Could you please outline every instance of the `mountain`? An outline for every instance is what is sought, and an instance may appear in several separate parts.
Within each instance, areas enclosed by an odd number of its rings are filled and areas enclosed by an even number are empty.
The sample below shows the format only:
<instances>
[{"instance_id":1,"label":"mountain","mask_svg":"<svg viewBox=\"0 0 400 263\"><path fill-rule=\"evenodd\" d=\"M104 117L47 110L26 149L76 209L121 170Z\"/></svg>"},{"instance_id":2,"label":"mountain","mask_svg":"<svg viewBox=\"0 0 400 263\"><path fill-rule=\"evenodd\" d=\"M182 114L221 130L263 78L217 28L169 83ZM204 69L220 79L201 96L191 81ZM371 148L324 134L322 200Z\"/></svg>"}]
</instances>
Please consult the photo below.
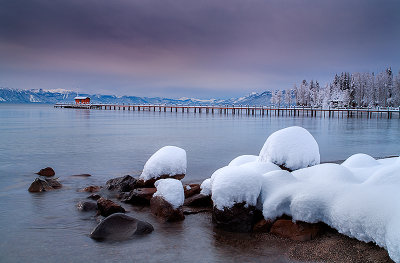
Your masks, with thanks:
<instances>
[{"instance_id":1,"label":"mountain","mask_svg":"<svg viewBox=\"0 0 400 263\"><path fill-rule=\"evenodd\" d=\"M210 99L206 100L202 99L190 98L182 97L184 98L174 99L155 97L119 96L112 95L92 94L78 94L81 96L86 96L90 97L92 103L113 104L166 104L199 105L248 105L253 106L270 105L271 94L270 90L260 93L253 92L241 98L221 99ZM0 103L41 103L45 104L66 103L74 103L74 98L77 93L73 91L60 89L52 90L21 90L5 88L0 88Z\"/></svg>"}]
</instances>

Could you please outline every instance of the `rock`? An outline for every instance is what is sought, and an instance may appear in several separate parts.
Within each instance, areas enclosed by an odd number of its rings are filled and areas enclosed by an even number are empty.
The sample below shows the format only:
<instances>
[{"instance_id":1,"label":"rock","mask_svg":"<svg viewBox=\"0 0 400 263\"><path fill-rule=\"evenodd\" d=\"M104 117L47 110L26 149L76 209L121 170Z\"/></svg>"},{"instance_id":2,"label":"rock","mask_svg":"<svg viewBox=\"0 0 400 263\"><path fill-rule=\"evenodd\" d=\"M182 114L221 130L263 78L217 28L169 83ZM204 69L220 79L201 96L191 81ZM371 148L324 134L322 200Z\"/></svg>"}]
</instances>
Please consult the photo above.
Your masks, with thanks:
<instances>
[{"instance_id":1,"label":"rock","mask_svg":"<svg viewBox=\"0 0 400 263\"><path fill-rule=\"evenodd\" d=\"M227 231L234 232L250 232L254 224L255 216L255 207L249 205L245 208L245 203L237 203L230 208L224 208L224 210L219 210L214 205L213 212L213 220L216 224L217 227Z\"/></svg>"},{"instance_id":2,"label":"rock","mask_svg":"<svg viewBox=\"0 0 400 263\"><path fill-rule=\"evenodd\" d=\"M140 205L149 205L151 199L153 195L157 190L156 188L137 188L128 193L124 193L122 197L121 196L121 201L123 202Z\"/></svg>"},{"instance_id":3,"label":"rock","mask_svg":"<svg viewBox=\"0 0 400 263\"><path fill-rule=\"evenodd\" d=\"M125 175L125 176L112 179L111 179L106 182L107 188L109 190L116 190L122 192L129 192L134 189L136 188L136 186L137 180L131 176L129 175Z\"/></svg>"},{"instance_id":4,"label":"rock","mask_svg":"<svg viewBox=\"0 0 400 263\"><path fill-rule=\"evenodd\" d=\"M139 235L151 233L154 229L152 225L121 213L116 213L107 217L98 224L90 234L90 237L97 240L106 240L104 239L113 240L123 240L131 238L134 235Z\"/></svg>"},{"instance_id":5,"label":"rock","mask_svg":"<svg viewBox=\"0 0 400 263\"><path fill-rule=\"evenodd\" d=\"M36 178L32 183L29 188L28 191L31 192L39 192L50 191L54 189L54 188L50 186L48 182L39 178Z\"/></svg>"},{"instance_id":6,"label":"rock","mask_svg":"<svg viewBox=\"0 0 400 263\"><path fill-rule=\"evenodd\" d=\"M79 202L77 205L78 210L83 211L93 211L97 210L98 207L96 202L95 202L81 201L83 202Z\"/></svg>"},{"instance_id":7,"label":"rock","mask_svg":"<svg viewBox=\"0 0 400 263\"><path fill-rule=\"evenodd\" d=\"M70 176L77 177L89 177L92 175L88 174L75 174L77 175L72 175Z\"/></svg>"},{"instance_id":8,"label":"rock","mask_svg":"<svg viewBox=\"0 0 400 263\"><path fill-rule=\"evenodd\" d=\"M183 210L184 215L188 215L201 213L212 212L212 208L210 207L211 208L197 207L193 208L192 206L192 208L184 207Z\"/></svg>"},{"instance_id":9,"label":"rock","mask_svg":"<svg viewBox=\"0 0 400 263\"><path fill-rule=\"evenodd\" d=\"M82 192L89 192L91 193L101 191L99 190L103 187L99 186L92 186L94 185L90 186L84 188L79 191Z\"/></svg>"},{"instance_id":10,"label":"rock","mask_svg":"<svg viewBox=\"0 0 400 263\"><path fill-rule=\"evenodd\" d=\"M97 194L92 194L86 198L89 198L87 199L98 200L100 197L101 199L101 196Z\"/></svg>"},{"instance_id":11,"label":"rock","mask_svg":"<svg viewBox=\"0 0 400 263\"><path fill-rule=\"evenodd\" d=\"M200 190L200 185L198 184L188 184L184 185L184 192L185 198L191 197L192 196L196 194L199 194L201 189Z\"/></svg>"},{"instance_id":12,"label":"rock","mask_svg":"<svg viewBox=\"0 0 400 263\"><path fill-rule=\"evenodd\" d=\"M160 175L159 177L155 178L151 178L147 180L141 179L140 178L137 182L137 186L139 187L146 188L153 188L154 186L154 184L157 180L170 178L180 180L184 178L185 176L185 174L181 174L171 175L173 176L166 174L168 175Z\"/></svg>"},{"instance_id":13,"label":"rock","mask_svg":"<svg viewBox=\"0 0 400 263\"><path fill-rule=\"evenodd\" d=\"M53 179L47 178L44 180L54 189L58 189L62 187L62 185L57 179Z\"/></svg>"},{"instance_id":14,"label":"rock","mask_svg":"<svg viewBox=\"0 0 400 263\"><path fill-rule=\"evenodd\" d=\"M97 201L98 209L101 215L105 217L106 217L114 213L124 213L125 211L125 209L119 205L112 201L104 198L99 198Z\"/></svg>"},{"instance_id":15,"label":"rock","mask_svg":"<svg viewBox=\"0 0 400 263\"><path fill-rule=\"evenodd\" d=\"M317 223L318 224L312 224L300 221L296 222L292 222L292 220L288 219L279 219L274 222L271 228L270 233L287 238L298 241L306 241L311 240L320 235L323 229L322 225Z\"/></svg>"},{"instance_id":16,"label":"rock","mask_svg":"<svg viewBox=\"0 0 400 263\"><path fill-rule=\"evenodd\" d=\"M260 220L253 226L253 232L259 232L266 233L270 232L270 230L274 222L273 220L265 220L264 218Z\"/></svg>"},{"instance_id":17,"label":"rock","mask_svg":"<svg viewBox=\"0 0 400 263\"><path fill-rule=\"evenodd\" d=\"M211 196L201 194L197 194L185 199L184 204L186 206L203 207L212 206L212 203Z\"/></svg>"},{"instance_id":18,"label":"rock","mask_svg":"<svg viewBox=\"0 0 400 263\"><path fill-rule=\"evenodd\" d=\"M55 171L52 169L54 168L48 167L41 169L37 174L41 176L43 176L50 177L55 175Z\"/></svg>"},{"instance_id":19,"label":"rock","mask_svg":"<svg viewBox=\"0 0 400 263\"><path fill-rule=\"evenodd\" d=\"M156 196L151 199L150 203L151 211L155 216L159 217L171 222L174 221L179 221L184 220L185 216L184 216L182 207L176 208L176 209L168 202L162 197L160 196Z\"/></svg>"}]
</instances>

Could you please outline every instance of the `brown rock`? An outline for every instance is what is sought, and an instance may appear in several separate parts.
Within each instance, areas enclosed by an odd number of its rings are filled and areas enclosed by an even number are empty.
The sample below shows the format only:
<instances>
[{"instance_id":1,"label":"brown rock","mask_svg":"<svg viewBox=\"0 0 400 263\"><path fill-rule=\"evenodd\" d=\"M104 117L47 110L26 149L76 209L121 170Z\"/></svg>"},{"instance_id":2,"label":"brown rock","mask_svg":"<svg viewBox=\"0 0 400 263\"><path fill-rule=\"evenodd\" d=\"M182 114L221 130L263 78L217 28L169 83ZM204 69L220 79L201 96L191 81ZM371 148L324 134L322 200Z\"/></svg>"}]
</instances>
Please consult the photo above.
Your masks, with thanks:
<instances>
[{"instance_id":1,"label":"brown rock","mask_svg":"<svg viewBox=\"0 0 400 263\"><path fill-rule=\"evenodd\" d=\"M245 207L245 203L238 203L230 208L224 208L224 210L220 210L215 207L213 209L213 220L216 224L217 227L231 232L251 232L255 219L255 212L256 210L254 206L249 206Z\"/></svg>"},{"instance_id":2,"label":"brown rock","mask_svg":"<svg viewBox=\"0 0 400 263\"><path fill-rule=\"evenodd\" d=\"M96 202L92 202L82 201L77 204L77 206L78 210L83 211L93 211L97 210L98 207Z\"/></svg>"},{"instance_id":3,"label":"brown rock","mask_svg":"<svg viewBox=\"0 0 400 263\"><path fill-rule=\"evenodd\" d=\"M320 235L322 231L322 225L317 223L318 224L312 224L300 221L296 222L292 222L291 220L287 219L279 219L274 222L271 228L270 233L280 236L292 239L298 241L306 241L311 240Z\"/></svg>"},{"instance_id":4,"label":"brown rock","mask_svg":"<svg viewBox=\"0 0 400 263\"><path fill-rule=\"evenodd\" d=\"M179 180L183 179L185 176L185 174L177 174L175 175L162 175L156 178L152 178L148 180L139 179L137 182L137 186L146 188L148 187L153 188L156 181L160 179L164 179L171 178Z\"/></svg>"},{"instance_id":5,"label":"brown rock","mask_svg":"<svg viewBox=\"0 0 400 263\"><path fill-rule=\"evenodd\" d=\"M156 196L151 199L150 203L151 211L155 216L165 219L167 221L179 221L184 220L185 217L183 213L182 207L176 208L176 209L168 202L163 198L159 196Z\"/></svg>"},{"instance_id":6,"label":"brown rock","mask_svg":"<svg viewBox=\"0 0 400 263\"><path fill-rule=\"evenodd\" d=\"M43 176L50 177L55 175L55 171L52 169L54 168L48 167L41 169L37 174L41 176Z\"/></svg>"},{"instance_id":7,"label":"brown rock","mask_svg":"<svg viewBox=\"0 0 400 263\"><path fill-rule=\"evenodd\" d=\"M54 189L54 188L50 186L48 182L39 178L36 178L32 183L29 188L28 191L31 192L39 192L50 191Z\"/></svg>"},{"instance_id":8,"label":"brown rock","mask_svg":"<svg viewBox=\"0 0 400 263\"><path fill-rule=\"evenodd\" d=\"M99 190L103 187L99 186L92 186L94 185L90 186L84 188L79 191L82 192L89 192L91 193L101 191Z\"/></svg>"},{"instance_id":9,"label":"brown rock","mask_svg":"<svg viewBox=\"0 0 400 263\"><path fill-rule=\"evenodd\" d=\"M106 182L107 188L109 190L116 190L122 192L128 192L136 188L137 180L131 176L129 175L125 175L125 176L112 179L111 179Z\"/></svg>"},{"instance_id":10,"label":"brown rock","mask_svg":"<svg viewBox=\"0 0 400 263\"><path fill-rule=\"evenodd\" d=\"M268 233L270 230L274 222L273 220L265 220L264 218L260 220L253 226L253 232Z\"/></svg>"},{"instance_id":11,"label":"brown rock","mask_svg":"<svg viewBox=\"0 0 400 263\"><path fill-rule=\"evenodd\" d=\"M196 194L199 194L201 189L200 190L200 185L198 184L188 184L184 185L184 192L185 198L191 197L192 196Z\"/></svg>"},{"instance_id":12,"label":"brown rock","mask_svg":"<svg viewBox=\"0 0 400 263\"><path fill-rule=\"evenodd\" d=\"M45 178L45 181L54 189L58 189L62 187L62 184L56 179Z\"/></svg>"},{"instance_id":13,"label":"brown rock","mask_svg":"<svg viewBox=\"0 0 400 263\"><path fill-rule=\"evenodd\" d=\"M114 213L120 213L120 212L124 213L125 211L125 209L119 205L112 201L104 198L99 198L97 201L98 210L102 216L106 217Z\"/></svg>"},{"instance_id":14,"label":"brown rock","mask_svg":"<svg viewBox=\"0 0 400 263\"><path fill-rule=\"evenodd\" d=\"M97 194L92 194L86 198L89 198L87 199L97 200L101 198L101 196Z\"/></svg>"},{"instance_id":15,"label":"brown rock","mask_svg":"<svg viewBox=\"0 0 400 263\"><path fill-rule=\"evenodd\" d=\"M157 190L156 188L137 188L126 194L124 193L122 197L121 196L121 201L123 202L140 205L146 205L150 204L150 201L153 195Z\"/></svg>"},{"instance_id":16,"label":"brown rock","mask_svg":"<svg viewBox=\"0 0 400 263\"><path fill-rule=\"evenodd\" d=\"M89 177L92 175L88 174L75 174L77 175L72 175L70 176L77 177Z\"/></svg>"},{"instance_id":17,"label":"brown rock","mask_svg":"<svg viewBox=\"0 0 400 263\"><path fill-rule=\"evenodd\" d=\"M197 194L185 199L184 204L186 206L201 207L205 207L212 206L212 203L211 196L209 196L201 194Z\"/></svg>"}]
</instances>

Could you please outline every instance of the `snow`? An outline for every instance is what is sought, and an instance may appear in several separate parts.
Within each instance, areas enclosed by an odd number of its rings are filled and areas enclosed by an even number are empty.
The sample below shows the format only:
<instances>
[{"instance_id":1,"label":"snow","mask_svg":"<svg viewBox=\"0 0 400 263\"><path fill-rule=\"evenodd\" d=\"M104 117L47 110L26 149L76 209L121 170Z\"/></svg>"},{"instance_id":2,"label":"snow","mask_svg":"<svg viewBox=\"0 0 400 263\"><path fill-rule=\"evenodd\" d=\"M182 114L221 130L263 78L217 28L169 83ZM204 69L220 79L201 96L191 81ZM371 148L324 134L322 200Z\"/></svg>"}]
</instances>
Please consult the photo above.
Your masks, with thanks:
<instances>
[{"instance_id":1,"label":"snow","mask_svg":"<svg viewBox=\"0 0 400 263\"><path fill-rule=\"evenodd\" d=\"M162 197L173 206L174 210L175 209L183 205L184 201L184 192L182 183L178 180L169 178L167 179L162 179L158 180L155 182L155 186L157 189L153 196L158 196Z\"/></svg>"},{"instance_id":2,"label":"snow","mask_svg":"<svg viewBox=\"0 0 400 263\"><path fill-rule=\"evenodd\" d=\"M243 164L239 166L248 170L252 170L257 173L261 174L260 175L273 171L277 170L281 170L278 166L270 162L261 162L256 161L252 162L248 162L244 164Z\"/></svg>"},{"instance_id":3,"label":"snow","mask_svg":"<svg viewBox=\"0 0 400 263\"><path fill-rule=\"evenodd\" d=\"M0 97L0 101L4 101L2 102L6 101L4 98Z\"/></svg>"},{"instance_id":4,"label":"snow","mask_svg":"<svg viewBox=\"0 0 400 263\"><path fill-rule=\"evenodd\" d=\"M258 160L258 156L254 155L242 155L233 159L228 165L229 166L239 166L246 163L251 162L257 161Z\"/></svg>"},{"instance_id":5,"label":"snow","mask_svg":"<svg viewBox=\"0 0 400 263\"><path fill-rule=\"evenodd\" d=\"M200 193L204 195L211 195L211 178L207 178L209 179L205 179L200 186L201 191Z\"/></svg>"},{"instance_id":6,"label":"snow","mask_svg":"<svg viewBox=\"0 0 400 263\"><path fill-rule=\"evenodd\" d=\"M174 146L165 146L152 155L148 160L145 165L142 173L139 178L144 180L148 180L152 178L157 178L163 175L169 175L186 174L187 161L186 158L186 152L184 149Z\"/></svg>"},{"instance_id":7,"label":"snow","mask_svg":"<svg viewBox=\"0 0 400 263\"><path fill-rule=\"evenodd\" d=\"M372 157L366 154L362 154L360 153L351 156L342 163L343 166L350 168L362 168L379 165L380 163Z\"/></svg>"},{"instance_id":8,"label":"snow","mask_svg":"<svg viewBox=\"0 0 400 263\"><path fill-rule=\"evenodd\" d=\"M297 126L293 126L275 132L269 136L260 152L259 157L259 162L271 162L279 165L283 165L292 170L303 168L319 164L320 160L319 147L313 136L305 129Z\"/></svg>"},{"instance_id":9,"label":"snow","mask_svg":"<svg viewBox=\"0 0 400 263\"><path fill-rule=\"evenodd\" d=\"M29 101L32 102L40 102L40 100L39 100L32 95L29 96Z\"/></svg>"},{"instance_id":10,"label":"snow","mask_svg":"<svg viewBox=\"0 0 400 263\"><path fill-rule=\"evenodd\" d=\"M235 204L244 202L246 206L250 205L254 207L257 203L257 199L260 193L261 187L261 175L253 170L235 166L226 166L214 172L211 178L212 194L212 199L215 207L220 210L231 207Z\"/></svg>"}]
</instances>

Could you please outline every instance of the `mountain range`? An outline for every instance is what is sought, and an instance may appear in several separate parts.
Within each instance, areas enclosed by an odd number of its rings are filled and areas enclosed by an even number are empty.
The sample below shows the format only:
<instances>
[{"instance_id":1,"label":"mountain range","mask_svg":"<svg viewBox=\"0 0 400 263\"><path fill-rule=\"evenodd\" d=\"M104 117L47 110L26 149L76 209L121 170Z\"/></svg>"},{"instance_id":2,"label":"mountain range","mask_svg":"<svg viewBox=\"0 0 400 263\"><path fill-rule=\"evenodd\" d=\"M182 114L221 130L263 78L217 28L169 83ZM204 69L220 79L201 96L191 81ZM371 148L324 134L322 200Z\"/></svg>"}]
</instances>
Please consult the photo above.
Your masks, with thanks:
<instances>
[{"instance_id":1,"label":"mountain range","mask_svg":"<svg viewBox=\"0 0 400 263\"><path fill-rule=\"evenodd\" d=\"M159 97L148 97L126 96L107 95L97 94L79 94L79 96L87 96L91 98L91 103L112 104L170 104L175 105L179 104L186 105L248 105L253 106L270 105L271 93L269 90L261 93L253 92L245 96L239 98L221 99L209 99L183 98L175 99ZM68 103L74 103L74 98L78 92L59 89L51 90L36 89L26 90L22 90L6 88L0 88L0 103L40 103L45 104Z\"/></svg>"}]
</instances>

